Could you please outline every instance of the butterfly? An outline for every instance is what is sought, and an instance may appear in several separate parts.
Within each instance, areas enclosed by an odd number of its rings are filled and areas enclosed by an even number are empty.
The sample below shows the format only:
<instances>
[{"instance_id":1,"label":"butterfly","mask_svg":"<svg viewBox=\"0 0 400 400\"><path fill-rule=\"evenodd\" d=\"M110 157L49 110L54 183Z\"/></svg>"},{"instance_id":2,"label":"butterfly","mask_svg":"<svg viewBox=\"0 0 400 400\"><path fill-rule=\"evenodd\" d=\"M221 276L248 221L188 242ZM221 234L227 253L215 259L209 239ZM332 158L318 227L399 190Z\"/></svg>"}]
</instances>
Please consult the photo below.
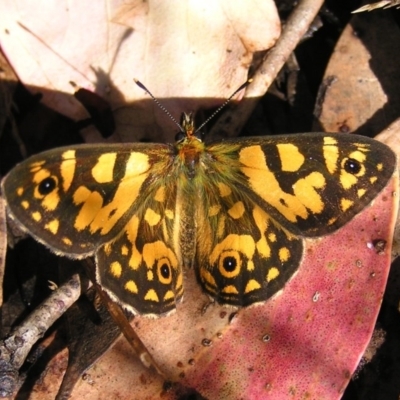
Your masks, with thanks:
<instances>
[{"instance_id":1,"label":"butterfly","mask_svg":"<svg viewBox=\"0 0 400 400\"><path fill-rule=\"evenodd\" d=\"M2 192L6 200L8 215L25 231L57 254L76 259L95 256L97 282L112 298L133 314L167 315L184 296L184 269L194 267L197 279L204 292L219 303L239 307L263 302L281 290L299 268L303 258L305 238L317 238L337 231L368 205L386 185L396 168L396 156L386 145L369 138L348 134L311 133L265 137L239 138L207 143L195 129L192 114L184 114L180 131L174 144L133 143L129 144L86 144L53 149L33 156L13 168L2 182Z\"/></svg>"}]
</instances>

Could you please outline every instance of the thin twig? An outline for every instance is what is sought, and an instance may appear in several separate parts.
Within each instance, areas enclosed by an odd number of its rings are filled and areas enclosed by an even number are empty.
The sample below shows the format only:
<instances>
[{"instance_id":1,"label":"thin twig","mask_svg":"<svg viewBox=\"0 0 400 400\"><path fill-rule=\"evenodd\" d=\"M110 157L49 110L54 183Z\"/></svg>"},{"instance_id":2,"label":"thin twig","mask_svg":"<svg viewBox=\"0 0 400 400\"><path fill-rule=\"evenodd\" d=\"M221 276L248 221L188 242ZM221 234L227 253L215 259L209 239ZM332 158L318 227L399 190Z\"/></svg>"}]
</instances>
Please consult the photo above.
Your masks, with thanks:
<instances>
[{"instance_id":1,"label":"thin twig","mask_svg":"<svg viewBox=\"0 0 400 400\"><path fill-rule=\"evenodd\" d=\"M361 7L351 12L354 13L352 14L367 11L369 12L380 8L387 9L393 7L395 7L400 8L400 1L398 0L385 0L377 2L368 4Z\"/></svg>"},{"instance_id":2,"label":"thin twig","mask_svg":"<svg viewBox=\"0 0 400 400\"><path fill-rule=\"evenodd\" d=\"M284 29L276 44L268 53L263 62L254 75L252 83L247 88L244 98L228 118L226 114L221 117L213 127L211 134L217 133L227 137L237 136L245 123L255 108L259 100L267 91L269 87L291 54L305 34L312 23L323 3L323 0L302 0L291 14L287 21Z\"/></svg>"},{"instance_id":3,"label":"thin twig","mask_svg":"<svg viewBox=\"0 0 400 400\"><path fill-rule=\"evenodd\" d=\"M3 282L5 267L5 263L7 247L7 237L6 214L6 209L5 200L0 195L0 308L3 303Z\"/></svg>"},{"instance_id":4,"label":"thin twig","mask_svg":"<svg viewBox=\"0 0 400 400\"><path fill-rule=\"evenodd\" d=\"M79 297L81 293L81 285L79 275L74 275L69 281L57 289L38 307L10 334L8 338L0 342L0 397L12 396L18 384L18 372L25 360L32 347L45 333L53 324L56 320L62 316L65 312Z\"/></svg>"},{"instance_id":5,"label":"thin twig","mask_svg":"<svg viewBox=\"0 0 400 400\"><path fill-rule=\"evenodd\" d=\"M159 367L154 359L142 341L133 328L119 305L112 301L108 295L96 281L95 272L95 266L91 259L86 259L85 262L86 272L89 278L92 282L104 305L118 326L135 353L146 368L153 368L161 376L166 379L165 375Z\"/></svg>"}]
</instances>

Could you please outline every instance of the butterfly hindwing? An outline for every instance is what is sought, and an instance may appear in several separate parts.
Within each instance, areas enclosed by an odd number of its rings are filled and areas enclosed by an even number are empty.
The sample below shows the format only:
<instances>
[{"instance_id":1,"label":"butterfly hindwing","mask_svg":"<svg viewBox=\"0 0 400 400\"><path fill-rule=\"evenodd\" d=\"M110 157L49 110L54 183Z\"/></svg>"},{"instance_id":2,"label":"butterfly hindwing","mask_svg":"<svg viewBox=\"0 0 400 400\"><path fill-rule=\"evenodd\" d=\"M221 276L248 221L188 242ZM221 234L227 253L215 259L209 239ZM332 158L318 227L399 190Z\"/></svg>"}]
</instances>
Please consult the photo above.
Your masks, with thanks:
<instances>
[{"instance_id":1,"label":"butterfly hindwing","mask_svg":"<svg viewBox=\"0 0 400 400\"><path fill-rule=\"evenodd\" d=\"M198 239L196 264L198 279L206 292L220 303L236 306L245 306L265 300L280 290L296 271L301 262L303 251L303 239L292 235L274 222L262 208L252 201L250 197L233 187L229 188L220 183L215 192L221 194L206 201L200 201L199 208L204 204L209 204L208 208L202 209L198 219Z\"/></svg>"},{"instance_id":2,"label":"butterfly hindwing","mask_svg":"<svg viewBox=\"0 0 400 400\"><path fill-rule=\"evenodd\" d=\"M159 188L155 191L144 189L146 199L131 218L117 239L107 243L98 250L96 255L97 271L97 281L114 299L122 303L126 308L135 313L156 315L165 314L173 310L182 297L183 289L182 261L179 249L175 242L177 226L176 209L176 185L167 179L162 184L154 183Z\"/></svg>"}]
</instances>

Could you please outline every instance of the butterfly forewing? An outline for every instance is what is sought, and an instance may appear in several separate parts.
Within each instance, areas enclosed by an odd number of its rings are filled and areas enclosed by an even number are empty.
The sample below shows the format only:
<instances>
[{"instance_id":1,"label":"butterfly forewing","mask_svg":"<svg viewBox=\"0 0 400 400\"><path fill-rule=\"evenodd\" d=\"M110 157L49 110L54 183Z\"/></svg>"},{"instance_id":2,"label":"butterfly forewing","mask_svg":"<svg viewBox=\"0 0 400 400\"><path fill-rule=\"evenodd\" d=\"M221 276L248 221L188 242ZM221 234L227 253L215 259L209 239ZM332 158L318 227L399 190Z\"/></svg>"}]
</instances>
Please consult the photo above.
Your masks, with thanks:
<instances>
[{"instance_id":1,"label":"butterfly forewing","mask_svg":"<svg viewBox=\"0 0 400 400\"><path fill-rule=\"evenodd\" d=\"M300 236L312 237L326 235L336 230L349 221L376 197L386 184L393 173L396 163L396 156L386 145L362 136L341 134L335 135L314 133L310 134L279 136L263 139L245 139L238 155L241 165L240 169L246 178L246 184L243 189L257 196L256 200L265 211L291 232Z\"/></svg>"},{"instance_id":2,"label":"butterfly forewing","mask_svg":"<svg viewBox=\"0 0 400 400\"><path fill-rule=\"evenodd\" d=\"M140 144L128 145L104 145L99 144L62 148L48 151L32 157L15 167L9 174L3 183L3 192L6 199L11 217L27 229L29 233L56 252L73 257L82 257L93 254L100 245L116 237L127 223L140 202L137 201L141 194L141 189L154 179L154 175L157 171L166 169L169 162L171 150L169 146Z\"/></svg>"}]
</instances>

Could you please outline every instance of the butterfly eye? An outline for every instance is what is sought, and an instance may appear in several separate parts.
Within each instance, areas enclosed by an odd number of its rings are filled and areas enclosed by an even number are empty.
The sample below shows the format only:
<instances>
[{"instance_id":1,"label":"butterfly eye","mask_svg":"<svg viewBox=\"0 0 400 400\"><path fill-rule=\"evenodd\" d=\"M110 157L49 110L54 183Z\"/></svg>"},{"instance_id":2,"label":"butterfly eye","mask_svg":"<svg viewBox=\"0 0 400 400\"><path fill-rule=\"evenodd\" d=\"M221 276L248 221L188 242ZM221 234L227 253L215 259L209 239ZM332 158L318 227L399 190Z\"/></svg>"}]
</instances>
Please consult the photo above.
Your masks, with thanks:
<instances>
[{"instance_id":1,"label":"butterfly eye","mask_svg":"<svg viewBox=\"0 0 400 400\"><path fill-rule=\"evenodd\" d=\"M202 131L195 131L194 136L201 141L204 141L204 132Z\"/></svg>"},{"instance_id":2,"label":"butterfly eye","mask_svg":"<svg viewBox=\"0 0 400 400\"><path fill-rule=\"evenodd\" d=\"M360 162L358 160L350 158L349 158L345 161L344 166L344 168L346 172L354 175L357 175L360 171L362 167Z\"/></svg>"},{"instance_id":3,"label":"butterfly eye","mask_svg":"<svg viewBox=\"0 0 400 400\"><path fill-rule=\"evenodd\" d=\"M170 284L172 280L172 277L170 264L168 260L166 259L159 259L157 263L157 272L160 282L164 283L165 284Z\"/></svg>"},{"instance_id":4,"label":"butterfly eye","mask_svg":"<svg viewBox=\"0 0 400 400\"><path fill-rule=\"evenodd\" d=\"M219 261L219 268L221 275L226 276L224 277L231 278L236 276L240 273L241 265L241 258L238 252L234 251L226 251L221 254Z\"/></svg>"},{"instance_id":5,"label":"butterfly eye","mask_svg":"<svg viewBox=\"0 0 400 400\"><path fill-rule=\"evenodd\" d=\"M186 134L183 132L179 131L175 136L175 141L178 142L184 139L185 137L186 139Z\"/></svg>"},{"instance_id":6,"label":"butterfly eye","mask_svg":"<svg viewBox=\"0 0 400 400\"><path fill-rule=\"evenodd\" d=\"M57 181L55 177L51 176L44 179L39 183L38 187L38 191L41 196L45 196L51 193L57 186Z\"/></svg>"}]
</instances>

